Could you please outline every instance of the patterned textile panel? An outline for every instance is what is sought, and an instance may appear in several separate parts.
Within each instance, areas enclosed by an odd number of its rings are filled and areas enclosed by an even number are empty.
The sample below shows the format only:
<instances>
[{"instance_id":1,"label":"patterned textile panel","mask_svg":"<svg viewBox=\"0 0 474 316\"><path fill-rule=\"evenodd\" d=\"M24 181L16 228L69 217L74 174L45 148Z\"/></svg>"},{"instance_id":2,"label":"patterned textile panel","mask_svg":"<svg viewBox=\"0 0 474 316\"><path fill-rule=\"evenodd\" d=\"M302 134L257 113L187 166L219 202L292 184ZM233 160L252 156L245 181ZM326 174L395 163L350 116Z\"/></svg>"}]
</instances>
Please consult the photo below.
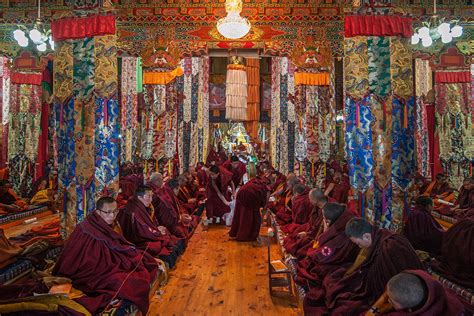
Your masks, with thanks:
<instances>
[{"instance_id":1,"label":"patterned textile panel","mask_svg":"<svg viewBox=\"0 0 474 316\"><path fill-rule=\"evenodd\" d=\"M345 55L344 62L344 70L345 74L344 79L344 85L346 93L356 100L356 101L364 97L368 91L369 87L368 64L368 53L367 38L359 36L360 37L346 38L344 42Z\"/></svg>"},{"instance_id":2,"label":"patterned textile panel","mask_svg":"<svg viewBox=\"0 0 474 316\"><path fill-rule=\"evenodd\" d=\"M281 172L284 172L280 169L279 162L279 137L278 132L280 125L280 103L281 63L281 58L277 57L273 57L271 64L272 69L271 76L271 119L270 144L270 148L276 149L271 152L271 161L273 166Z\"/></svg>"},{"instance_id":3,"label":"patterned textile panel","mask_svg":"<svg viewBox=\"0 0 474 316\"><path fill-rule=\"evenodd\" d=\"M391 223L393 214L392 213L392 186L390 181L387 186L382 189L377 185L374 186L374 192L373 207L375 215L374 216L374 223L382 227L386 228L390 228Z\"/></svg>"},{"instance_id":4,"label":"patterned textile panel","mask_svg":"<svg viewBox=\"0 0 474 316\"><path fill-rule=\"evenodd\" d=\"M473 306L474 306L474 293L472 293L469 289L465 288L462 287L450 281L437 273L430 268L428 268L428 271L434 279L438 280L445 287L453 291L459 296Z\"/></svg>"},{"instance_id":5,"label":"patterned textile panel","mask_svg":"<svg viewBox=\"0 0 474 316\"><path fill-rule=\"evenodd\" d=\"M359 191L364 192L373 185L373 175L372 171L373 167L372 146L372 125L373 117L370 105L373 97L369 95L359 102L355 101L349 97L346 98L345 114L346 120L346 154L349 167L349 174L351 185Z\"/></svg>"},{"instance_id":6,"label":"patterned textile panel","mask_svg":"<svg viewBox=\"0 0 474 316\"><path fill-rule=\"evenodd\" d=\"M419 173L427 179L431 179L431 170L429 162L430 153L429 152L429 142L427 121L427 117L426 106L421 98L416 98L416 135L415 133L416 140L416 152L417 168Z\"/></svg>"},{"instance_id":7,"label":"patterned textile panel","mask_svg":"<svg viewBox=\"0 0 474 316\"><path fill-rule=\"evenodd\" d=\"M121 161L125 162L128 161L132 162L135 161L136 154L138 115L138 106L137 83L137 76L138 58L134 57L122 57L121 88L121 133L122 137L121 142Z\"/></svg>"},{"instance_id":8,"label":"patterned textile panel","mask_svg":"<svg viewBox=\"0 0 474 316\"><path fill-rule=\"evenodd\" d=\"M27 271L33 268L31 261L24 259L20 259L14 263L0 270L0 285L4 284L9 281L13 279L26 271Z\"/></svg>"},{"instance_id":9,"label":"patterned textile panel","mask_svg":"<svg viewBox=\"0 0 474 316\"><path fill-rule=\"evenodd\" d=\"M413 96L412 60L412 55L409 40L405 38L391 37L390 40L390 68L392 84L392 92L394 96L405 99Z\"/></svg>"}]
</instances>

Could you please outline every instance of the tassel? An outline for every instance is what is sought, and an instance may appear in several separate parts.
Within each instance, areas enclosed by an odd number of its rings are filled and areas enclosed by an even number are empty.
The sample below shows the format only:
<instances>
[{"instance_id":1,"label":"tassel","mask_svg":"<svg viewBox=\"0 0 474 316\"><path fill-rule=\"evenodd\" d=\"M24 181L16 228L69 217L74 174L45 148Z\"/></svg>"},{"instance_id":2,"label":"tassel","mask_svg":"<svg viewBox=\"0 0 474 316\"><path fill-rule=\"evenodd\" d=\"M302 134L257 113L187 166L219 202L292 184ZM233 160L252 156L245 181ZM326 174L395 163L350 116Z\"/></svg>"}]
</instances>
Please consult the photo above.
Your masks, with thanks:
<instances>
[{"instance_id":1,"label":"tassel","mask_svg":"<svg viewBox=\"0 0 474 316\"><path fill-rule=\"evenodd\" d=\"M386 200L385 189L383 189L382 192L382 214L385 214L386 212Z\"/></svg>"},{"instance_id":2,"label":"tassel","mask_svg":"<svg viewBox=\"0 0 474 316\"><path fill-rule=\"evenodd\" d=\"M84 220L87 214L87 210L86 195L86 190L85 185L82 185L82 197L83 201L82 202L83 206L83 210L84 218Z\"/></svg>"},{"instance_id":3,"label":"tassel","mask_svg":"<svg viewBox=\"0 0 474 316\"><path fill-rule=\"evenodd\" d=\"M108 126L109 121L108 114L108 101L106 98L104 101L103 108L104 124L106 126Z\"/></svg>"},{"instance_id":4,"label":"tassel","mask_svg":"<svg viewBox=\"0 0 474 316\"><path fill-rule=\"evenodd\" d=\"M147 130L149 130L149 118L147 114L145 114L145 118L146 124L145 123L146 129Z\"/></svg>"},{"instance_id":5,"label":"tassel","mask_svg":"<svg viewBox=\"0 0 474 316\"><path fill-rule=\"evenodd\" d=\"M312 160L311 165L311 176L314 180L315 176L315 165L314 160Z\"/></svg>"},{"instance_id":6,"label":"tassel","mask_svg":"<svg viewBox=\"0 0 474 316\"><path fill-rule=\"evenodd\" d=\"M387 126L386 106L386 102L383 102L382 108L383 110L383 131L386 132Z\"/></svg>"},{"instance_id":7,"label":"tassel","mask_svg":"<svg viewBox=\"0 0 474 316\"><path fill-rule=\"evenodd\" d=\"M148 164L148 160L145 160L144 168L144 172L145 178L147 178L147 174Z\"/></svg>"},{"instance_id":8,"label":"tassel","mask_svg":"<svg viewBox=\"0 0 474 316\"><path fill-rule=\"evenodd\" d=\"M406 130L408 127L408 104L405 104L404 107L404 123L403 121L404 126L403 126Z\"/></svg>"},{"instance_id":9,"label":"tassel","mask_svg":"<svg viewBox=\"0 0 474 316\"><path fill-rule=\"evenodd\" d=\"M82 104L81 113L81 127L82 131L84 131L85 125L85 106L86 105Z\"/></svg>"},{"instance_id":10,"label":"tassel","mask_svg":"<svg viewBox=\"0 0 474 316\"><path fill-rule=\"evenodd\" d=\"M172 173L171 175L172 171L172 169L171 158L168 162L168 172L169 176L172 176Z\"/></svg>"},{"instance_id":11,"label":"tassel","mask_svg":"<svg viewBox=\"0 0 474 316\"><path fill-rule=\"evenodd\" d=\"M360 126L360 122L359 113L360 109L359 104L356 104L356 110L355 115L356 125L358 129Z\"/></svg>"},{"instance_id":12,"label":"tassel","mask_svg":"<svg viewBox=\"0 0 474 316\"><path fill-rule=\"evenodd\" d=\"M159 163L157 158L156 160L156 171L158 174L159 170Z\"/></svg>"},{"instance_id":13,"label":"tassel","mask_svg":"<svg viewBox=\"0 0 474 316\"><path fill-rule=\"evenodd\" d=\"M303 172L303 168L302 163L299 163L299 176L302 176Z\"/></svg>"},{"instance_id":14,"label":"tassel","mask_svg":"<svg viewBox=\"0 0 474 316\"><path fill-rule=\"evenodd\" d=\"M324 163L323 168L323 177L326 178L326 173L327 169L326 171L327 166L326 168L326 163Z\"/></svg>"},{"instance_id":15,"label":"tassel","mask_svg":"<svg viewBox=\"0 0 474 316\"><path fill-rule=\"evenodd\" d=\"M326 131L326 122L324 118L322 121L322 132L325 133Z\"/></svg>"}]
</instances>

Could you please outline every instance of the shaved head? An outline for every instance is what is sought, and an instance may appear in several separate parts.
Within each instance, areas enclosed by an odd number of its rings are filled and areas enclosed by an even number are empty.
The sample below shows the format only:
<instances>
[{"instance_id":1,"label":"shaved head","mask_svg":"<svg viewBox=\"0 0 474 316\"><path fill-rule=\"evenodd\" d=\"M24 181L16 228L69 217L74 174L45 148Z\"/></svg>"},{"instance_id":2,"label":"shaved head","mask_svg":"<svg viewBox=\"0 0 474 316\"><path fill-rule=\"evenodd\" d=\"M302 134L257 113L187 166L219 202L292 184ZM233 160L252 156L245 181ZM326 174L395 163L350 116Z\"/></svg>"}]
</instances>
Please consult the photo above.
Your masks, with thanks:
<instances>
[{"instance_id":1,"label":"shaved head","mask_svg":"<svg viewBox=\"0 0 474 316\"><path fill-rule=\"evenodd\" d=\"M388 281L387 285L388 295L392 303L393 307L397 310L403 310L413 308L419 306L424 300L426 295L425 291L425 286L422 281L419 277L415 275L410 273L403 272L394 276Z\"/></svg>"},{"instance_id":2,"label":"shaved head","mask_svg":"<svg viewBox=\"0 0 474 316\"><path fill-rule=\"evenodd\" d=\"M328 201L326 196L325 196L323 191L319 189L315 188L310 191L309 196L310 202L314 205L324 205Z\"/></svg>"},{"instance_id":3,"label":"shaved head","mask_svg":"<svg viewBox=\"0 0 474 316\"><path fill-rule=\"evenodd\" d=\"M299 178L297 177L292 173L291 172L287 178L287 188L291 190L292 190L294 186L300 182Z\"/></svg>"},{"instance_id":4,"label":"shaved head","mask_svg":"<svg viewBox=\"0 0 474 316\"><path fill-rule=\"evenodd\" d=\"M345 210L345 205L337 203L327 203L323 208L323 214L324 218L330 222L331 224L335 222L343 213Z\"/></svg>"},{"instance_id":5,"label":"shaved head","mask_svg":"<svg viewBox=\"0 0 474 316\"><path fill-rule=\"evenodd\" d=\"M298 184L294 185L293 190L293 194L300 194L304 192L306 188L306 186L305 185L301 183L296 183Z\"/></svg>"},{"instance_id":6,"label":"shaved head","mask_svg":"<svg viewBox=\"0 0 474 316\"><path fill-rule=\"evenodd\" d=\"M161 173L160 173L154 172L156 173L152 173L150 177L150 182L159 187L161 187L163 184L163 177Z\"/></svg>"}]
</instances>

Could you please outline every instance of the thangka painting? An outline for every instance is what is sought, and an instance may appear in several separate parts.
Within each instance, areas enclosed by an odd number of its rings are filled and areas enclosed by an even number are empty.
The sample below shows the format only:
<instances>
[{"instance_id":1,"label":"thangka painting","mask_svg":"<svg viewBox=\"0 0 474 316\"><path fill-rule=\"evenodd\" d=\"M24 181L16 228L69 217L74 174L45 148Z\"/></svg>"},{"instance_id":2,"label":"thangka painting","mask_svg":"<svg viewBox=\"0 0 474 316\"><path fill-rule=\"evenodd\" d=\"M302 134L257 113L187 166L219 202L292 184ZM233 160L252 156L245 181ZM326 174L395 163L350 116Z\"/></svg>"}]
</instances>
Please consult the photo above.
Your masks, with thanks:
<instances>
[{"instance_id":1,"label":"thangka painting","mask_svg":"<svg viewBox=\"0 0 474 316\"><path fill-rule=\"evenodd\" d=\"M226 101L226 87L224 83L214 83L210 82L209 85L209 106L210 110L225 109Z\"/></svg>"}]
</instances>

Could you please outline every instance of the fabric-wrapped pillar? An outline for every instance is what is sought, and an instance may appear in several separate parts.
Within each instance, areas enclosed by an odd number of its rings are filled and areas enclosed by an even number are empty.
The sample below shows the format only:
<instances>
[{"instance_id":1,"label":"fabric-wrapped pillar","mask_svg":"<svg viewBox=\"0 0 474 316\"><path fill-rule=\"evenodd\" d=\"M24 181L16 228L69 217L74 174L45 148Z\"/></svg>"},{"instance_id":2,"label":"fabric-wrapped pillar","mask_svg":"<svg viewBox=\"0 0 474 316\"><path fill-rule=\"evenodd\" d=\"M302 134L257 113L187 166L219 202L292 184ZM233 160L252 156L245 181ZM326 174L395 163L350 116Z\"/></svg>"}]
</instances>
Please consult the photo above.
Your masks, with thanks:
<instances>
[{"instance_id":1,"label":"fabric-wrapped pillar","mask_svg":"<svg viewBox=\"0 0 474 316\"><path fill-rule=\"evenodd\" d=\"M107 15L89 15L91 16L65 18L53 21L51 25L53 38L57 44L56 55L54 62L54 92L56 120L56 132L58 139L58 183L63 205L61 221L63 234L67 236L71 233L77 223L81 222L95 207L95 200L101 195L115 195L118 191L119 129L118 80L116 48L115 17Z\"/></svg>"},{"instance_id":2,"label":"fabric-wrapped pillar","mask_svg":"<svg viewBox=\"0 0 474 316\"><path fill-rule=\"evenodd\" d=\"M372 222L387 228L398 230L402 227L404 213L407 209L408 187L415 171L414 146L414 105L412 75L412 60L408 40L412 31L410 18L398 16L345 16L345 59L344 63L345 81L345 101L346 153L351 184L359 193L359 201L361 216Z\"/></svg>"},{"instance_id":3,"label":"fabric-wrapped pillar","mask_svg":"<svg viewBox=\"0 0 474 316\"><path fill-rule=\"evenodd\" d=\"M247 118L247 99L248 95L247 86L247 75L245 66L243 63L243 58L241 57L231 56L229 65L227 66L226 85L226 119L237 121L245 121Z\"/></svg>"}]
</instances>

